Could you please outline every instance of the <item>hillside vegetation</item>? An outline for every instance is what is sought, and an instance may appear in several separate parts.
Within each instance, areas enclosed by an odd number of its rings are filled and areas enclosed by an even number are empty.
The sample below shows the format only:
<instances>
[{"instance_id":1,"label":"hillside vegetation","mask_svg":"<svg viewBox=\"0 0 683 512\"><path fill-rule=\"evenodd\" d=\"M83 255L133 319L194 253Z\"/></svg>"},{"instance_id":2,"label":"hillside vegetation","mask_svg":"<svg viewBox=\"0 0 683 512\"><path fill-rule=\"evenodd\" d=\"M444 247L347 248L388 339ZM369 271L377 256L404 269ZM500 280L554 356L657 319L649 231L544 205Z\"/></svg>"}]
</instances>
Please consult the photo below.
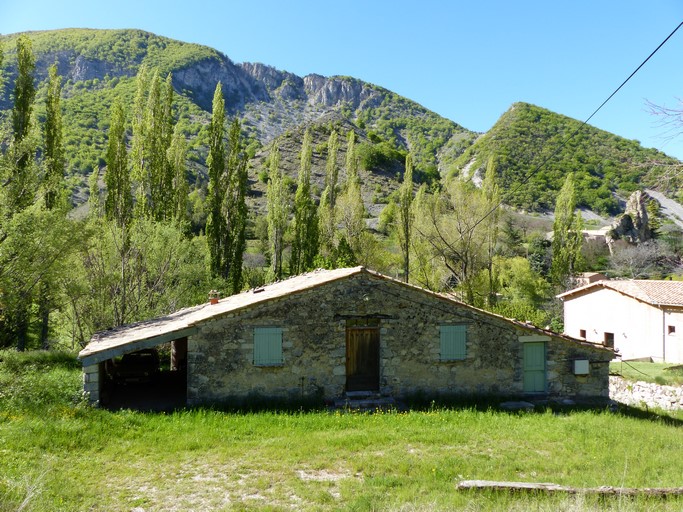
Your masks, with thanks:
<instances>
[{"instance_id":1,"label":"hillside vegetation","mask_svg":"<svg viewBox=\"0 0 683 512\"><path fill-rule=\"evenodd\" d=\"M679 162L656 150L643 148L638 141L625 139L570 118L530 104L516 103L499 119L492 129L482 136L456 160L456 169L462 173L466 170L471 174L482 169L491 156L495 160L505 204L527 210L552 210L556 196L566 175L571 172L575 173L579 205L603 214L615 214L621 209L615 194L626 196L635 190L650 187L671 195L678 195L681 185L680 179L663 180L662 176L669 167ZM563 146L566 139L575 131L576 135Z\"/></svg>"}]
</instances>

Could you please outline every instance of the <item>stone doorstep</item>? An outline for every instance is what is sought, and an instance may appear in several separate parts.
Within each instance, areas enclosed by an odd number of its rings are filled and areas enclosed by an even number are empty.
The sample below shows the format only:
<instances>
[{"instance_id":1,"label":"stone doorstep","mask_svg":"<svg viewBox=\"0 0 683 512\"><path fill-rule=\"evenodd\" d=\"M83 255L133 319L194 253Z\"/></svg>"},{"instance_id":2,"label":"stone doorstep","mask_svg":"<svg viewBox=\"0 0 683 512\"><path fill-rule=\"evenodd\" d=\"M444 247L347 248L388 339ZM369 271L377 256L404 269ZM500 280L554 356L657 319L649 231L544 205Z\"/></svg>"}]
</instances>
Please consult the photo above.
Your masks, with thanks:
<instances>
[{"instance_id":1,"label":"stone doorstep","mask_svg":"<svg viewBox=\"0 0 683 512\"><path fill-rule=\"evenodd\" d=\"M392 397L382 396L377 393L371 392L347 392L344 396L334 399L330 409L337 410L341 409L365 411L384 410L396 408L400 408L400 404Z\"/></svg>"}]
</instances>

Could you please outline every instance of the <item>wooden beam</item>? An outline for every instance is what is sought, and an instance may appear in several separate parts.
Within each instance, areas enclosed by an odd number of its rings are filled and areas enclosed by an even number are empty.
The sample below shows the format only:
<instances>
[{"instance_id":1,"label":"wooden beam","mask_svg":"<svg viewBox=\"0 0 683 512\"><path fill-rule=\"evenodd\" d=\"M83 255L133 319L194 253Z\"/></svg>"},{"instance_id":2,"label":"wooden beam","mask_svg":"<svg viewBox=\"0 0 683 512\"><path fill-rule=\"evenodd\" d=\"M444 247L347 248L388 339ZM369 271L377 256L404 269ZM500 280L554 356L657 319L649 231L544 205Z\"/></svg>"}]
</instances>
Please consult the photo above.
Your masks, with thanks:
<instances>
[{"instance_id":1,"label":"wooden beam","mask_svg":"<svg viewBox=\"0 0 683 512\"><path fill-rule=\"evenodd\" d=\"M633 497L640 496L660 497L677 496L683 496L683 487L663 488L630 488L606 486L585 488L566 486L550 483L507 482L480 480L466 480L458 483L456 487L459 490L492 490L514 492L525 492L529 493L540 492L544 493L589 494L605 496L629 496Z\"/></svg>"},{"instance_id":2,"label":"wooden beam","mask_svg":"<svg viewBox=\"0 0 683 512\"><path fill-rule=\"evenodd\" d=\"M81 358L82 366L90 366L121 355L156 346L195 334L199 331L197 327L190 327L183 329L140 340L137 340L90 354Z\"/></svg>"}]
</instances>

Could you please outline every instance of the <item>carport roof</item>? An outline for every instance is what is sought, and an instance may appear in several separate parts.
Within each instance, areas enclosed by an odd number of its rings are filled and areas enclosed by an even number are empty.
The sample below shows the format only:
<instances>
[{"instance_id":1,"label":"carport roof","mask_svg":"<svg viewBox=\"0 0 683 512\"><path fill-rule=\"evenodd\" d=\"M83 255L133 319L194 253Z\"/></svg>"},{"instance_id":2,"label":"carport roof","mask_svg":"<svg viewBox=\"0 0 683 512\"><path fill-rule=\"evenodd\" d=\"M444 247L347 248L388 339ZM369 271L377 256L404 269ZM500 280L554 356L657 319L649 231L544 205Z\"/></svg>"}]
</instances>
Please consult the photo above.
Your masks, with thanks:
<instances>
[{"instance_id":1,"label":"carport roof","mask_svg":"<svg viewBox=\"0 0 683 512\"><path fill-rule=\"evenodd\" d=\"M78 355L84 366L98 363L126 353L148 348L196 333L198 324L211 319L240 310L259 303L282 297L319 286L323 284L364 272L376 274L360 266L356 267L331 270L317 270L221 299L217 304L206 303L183 309L168 315L95 333L88 344Z\"/></svg>"}]
</instances>

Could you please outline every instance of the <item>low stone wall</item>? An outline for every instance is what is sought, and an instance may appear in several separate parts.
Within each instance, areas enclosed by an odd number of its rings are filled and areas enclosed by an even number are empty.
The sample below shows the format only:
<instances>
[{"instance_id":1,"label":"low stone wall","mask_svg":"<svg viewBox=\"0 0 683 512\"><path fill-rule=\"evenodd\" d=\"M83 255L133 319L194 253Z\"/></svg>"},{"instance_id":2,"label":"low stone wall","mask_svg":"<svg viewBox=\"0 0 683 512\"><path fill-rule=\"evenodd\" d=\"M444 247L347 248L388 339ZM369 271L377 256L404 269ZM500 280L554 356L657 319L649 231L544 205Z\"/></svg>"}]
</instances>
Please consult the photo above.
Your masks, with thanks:
<instances>
[{"instance_id":1,"label":"low stone wall","mask_svg":"<svg viewBox=\"0 0 683 512\"><path fill-rule=\"evenodd\" d=\"M646 406L650 408L659 408L665 410L676 410L683 409L683 386L673 386L661 385L639 381L637 382L629 381L617 376L610 376L610 398L615 401L631 406L641 407Z\"/></svg>"}]
</instances>

